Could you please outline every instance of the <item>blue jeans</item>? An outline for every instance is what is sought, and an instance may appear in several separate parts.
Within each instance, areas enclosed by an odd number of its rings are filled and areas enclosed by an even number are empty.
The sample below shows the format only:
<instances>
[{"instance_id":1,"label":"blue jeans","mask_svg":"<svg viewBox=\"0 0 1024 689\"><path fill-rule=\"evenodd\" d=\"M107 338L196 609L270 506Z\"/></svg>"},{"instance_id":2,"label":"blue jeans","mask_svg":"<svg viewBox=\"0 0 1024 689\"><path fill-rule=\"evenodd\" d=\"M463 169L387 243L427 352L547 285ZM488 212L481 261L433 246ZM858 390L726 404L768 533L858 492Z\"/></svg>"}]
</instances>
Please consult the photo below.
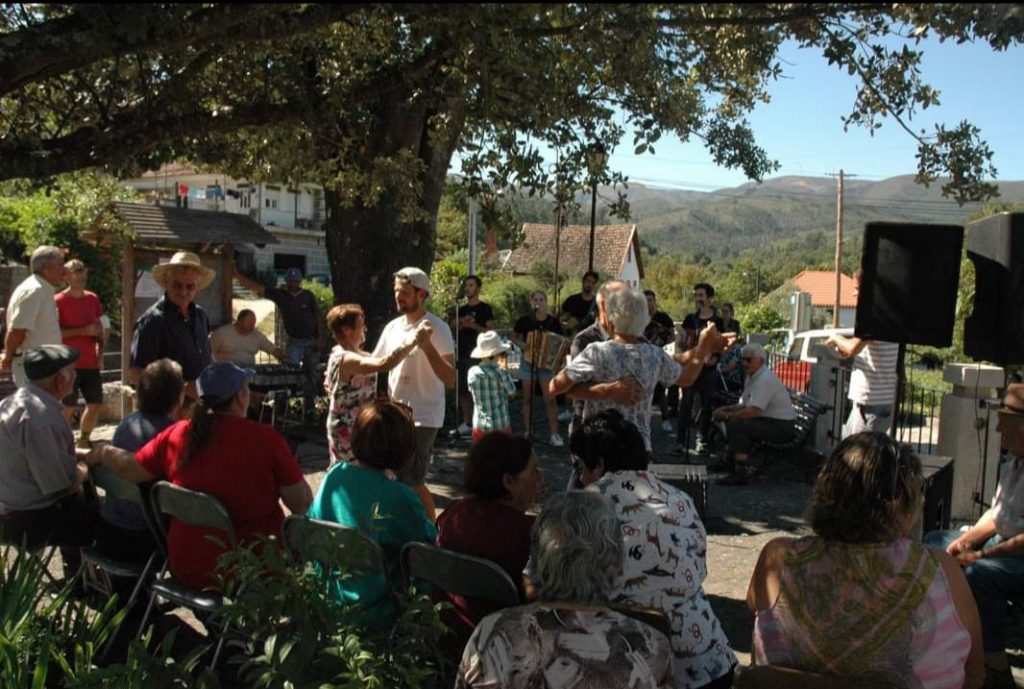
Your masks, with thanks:
<instances>
[{"instance_id":1,"label":"blue jeans","mask_svg":"<svg viewBox=\"0 0 1024 689\"><path fill-rule=\"evenodd\" d=\"M317 368L319 353L315 348L315 341L310 338L289 338L285 348L288 357L294 365L301 365L303 372L303 395L305 403L305 411L312 411L315 398L317 394Z\"/></svg>"},{"instance_id":2,"label":"blue jeans","mask_svg":"<svg viewBox=\"0 0 1024 689\"><path fill-rule=\"evenodd\" d=\"M1011 557L980 558L963 569L978 606L981 622L984 653L1004 652L1006 644L1006 619L1009 599L1016 599L1024 595L1024 558ZM945 550L960 534L952 531L935 531L927 534L923 541L928 545ZM998 536L993 536L983 547L991 547L1003 540Z\"/></svg>"}]
</instances>

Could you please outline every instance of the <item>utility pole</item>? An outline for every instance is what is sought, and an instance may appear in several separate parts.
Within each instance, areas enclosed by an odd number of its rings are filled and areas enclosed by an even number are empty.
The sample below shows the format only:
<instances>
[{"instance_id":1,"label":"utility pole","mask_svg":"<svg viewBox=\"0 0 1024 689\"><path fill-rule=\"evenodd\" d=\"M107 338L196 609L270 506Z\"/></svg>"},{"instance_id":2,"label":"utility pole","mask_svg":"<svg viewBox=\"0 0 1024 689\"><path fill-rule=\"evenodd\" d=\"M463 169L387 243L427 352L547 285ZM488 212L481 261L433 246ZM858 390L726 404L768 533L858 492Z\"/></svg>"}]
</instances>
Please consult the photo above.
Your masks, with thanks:
<instances>
[{"instance_id":1,"label":"utility pole","mask_svg":"<svg viewBox=\"0 0 1024 689\"><path fill-rule=\"evenodd\" d=\"M840 322L841 284L842 274L842 244L844 209L844 171L840 169L837 176L828 172L827 176L837 178L837 210L836 233L835 266L834 264L836 285L833 320L833 327L838 329ZM849 175L850 178L857 175Z\"/></svg>"}]
</instances>

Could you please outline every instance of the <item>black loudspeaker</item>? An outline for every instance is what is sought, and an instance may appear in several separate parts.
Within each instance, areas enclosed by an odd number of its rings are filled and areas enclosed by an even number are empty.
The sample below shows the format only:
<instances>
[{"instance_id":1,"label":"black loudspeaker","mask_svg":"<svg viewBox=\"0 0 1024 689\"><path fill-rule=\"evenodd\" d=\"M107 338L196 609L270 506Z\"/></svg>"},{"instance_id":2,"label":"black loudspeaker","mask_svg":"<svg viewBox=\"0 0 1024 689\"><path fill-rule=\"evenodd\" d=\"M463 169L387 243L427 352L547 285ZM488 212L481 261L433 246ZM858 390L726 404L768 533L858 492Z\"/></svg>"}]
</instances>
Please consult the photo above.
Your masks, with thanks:
<instances>
[{"instance_id":1,"label":"black loudspeaker","mask_svg":"<svg viewBox=\"0 0 1024 689\"><path fill-rule=\"evenodd\" d=\"M951 345L955 313L964 230L961 226L907 223L878 223L866 224L864 237L859 297L856 314L855 335L860 338L945 347Z\"/></svg>"},{"instance_id":2,"label":"black loudspeaker","mask_svg":"<svg viewBox=\"0 0 1024 689\"><path fill-rule=\"evenodd\" d=\"M921 462L924 481L924 503L921 515L914 528L915 540L920 541L924 535L931 531L948 529L950 525L953 481L953 458L924 454L918 454L918 458Z\"/></svg>"},{"instance_id":3,"label":"black loudspeaker","mask_svg":"<svg viewBox=\"0 0 1024 689\"><path fill-rule=\"evenodd\" d=\"M1024 245L1024 213L1001 213L970 224L967 229L967 255L974 265L976 277L973 311L965 322L964 345L965 353L975 359L984 360L1002 365L1024 363Z\"/></svg>"}]
</instances>

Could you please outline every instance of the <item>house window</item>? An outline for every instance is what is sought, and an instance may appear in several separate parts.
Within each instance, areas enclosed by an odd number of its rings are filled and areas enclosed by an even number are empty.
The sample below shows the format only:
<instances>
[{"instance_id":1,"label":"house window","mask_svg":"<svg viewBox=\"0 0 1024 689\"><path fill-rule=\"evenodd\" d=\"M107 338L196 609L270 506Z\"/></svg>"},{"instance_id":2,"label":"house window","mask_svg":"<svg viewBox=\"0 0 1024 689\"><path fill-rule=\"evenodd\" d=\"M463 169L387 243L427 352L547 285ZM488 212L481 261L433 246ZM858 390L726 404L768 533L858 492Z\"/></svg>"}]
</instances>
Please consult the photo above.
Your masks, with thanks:
<instances>
[{"instance_id":1,"label":"house window","mask_svg":"<svg viewBox=\"0 0 1024 689\"><path fill-rule=\"evenodd\" d=\"M278 209L278 200L275 198L271 198L267 197L269 198L264 199L264 207L270 209Z\"/></svg>"},{"instance_id":2,"label":"house window","mask_svg":"<svg viewBox=\"0 0 1024 689\"><path fill-rule=\"evenodd\" d=\"M239 197L240 208L244 208L246 209L251 208L251 195L248 190L241 190Z\"/></svg>"}]
</instances>

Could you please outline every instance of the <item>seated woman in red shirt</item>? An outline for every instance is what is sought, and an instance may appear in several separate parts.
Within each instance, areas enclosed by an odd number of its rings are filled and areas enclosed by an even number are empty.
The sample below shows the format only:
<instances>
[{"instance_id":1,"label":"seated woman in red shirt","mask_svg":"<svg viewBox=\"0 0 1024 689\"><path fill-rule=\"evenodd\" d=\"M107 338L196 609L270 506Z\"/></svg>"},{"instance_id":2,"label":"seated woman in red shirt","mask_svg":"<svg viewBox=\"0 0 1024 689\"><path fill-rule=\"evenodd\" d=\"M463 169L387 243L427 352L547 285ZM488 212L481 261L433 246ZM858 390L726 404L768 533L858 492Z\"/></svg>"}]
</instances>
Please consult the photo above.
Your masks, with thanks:
<instances>
[{"instance_id":1,"label":"seated woman in red shirt","mask_svg":"<svg viewBox=\"0 0 1024 689\"><path fill-rule=\"evenodd\" d=\"M103 462L127 480L138 483L163 479L184 487L210 494L222 502L229 513L239 542L243 543L257 536L278 535L284 516L280 503L281 499L292 513L304 513L312 502L312 495L295 458L275 428L246 419L249 402L248 381L255 373L228 362L216 362L200 373L197 383L200 400L191 420L180 421L165 429L134 454L108 445L95 449L86 460L90 464ZM172 573L183 583L198 588L216 587L216 564L224 549L209 537L223 540L223 535L216 531L189 526L172 520L168 536L169 557Z\"/></svg>"},{"instance_id":2,"label":"seated woman in red shirt","mask_svg":"<svg viewBox=\"0 0 1024 689\"><path fill-rule=\"evenodd\" d=\"M465 467L464 488L470 496L456 501L446 509L438 520L438 547L491 560L504 569L518 586L522 598L522 574L529 556L531 527L535 518L525 512L538 498L543 487L543 478L536 455L528 438L495 431L485 434L470 447ZM447 596L455 610L445 620L455 636L464 644L480 619L501 607L491 602L480 600L468 600L458 596Z\"/></svg>"}]
</instances>

